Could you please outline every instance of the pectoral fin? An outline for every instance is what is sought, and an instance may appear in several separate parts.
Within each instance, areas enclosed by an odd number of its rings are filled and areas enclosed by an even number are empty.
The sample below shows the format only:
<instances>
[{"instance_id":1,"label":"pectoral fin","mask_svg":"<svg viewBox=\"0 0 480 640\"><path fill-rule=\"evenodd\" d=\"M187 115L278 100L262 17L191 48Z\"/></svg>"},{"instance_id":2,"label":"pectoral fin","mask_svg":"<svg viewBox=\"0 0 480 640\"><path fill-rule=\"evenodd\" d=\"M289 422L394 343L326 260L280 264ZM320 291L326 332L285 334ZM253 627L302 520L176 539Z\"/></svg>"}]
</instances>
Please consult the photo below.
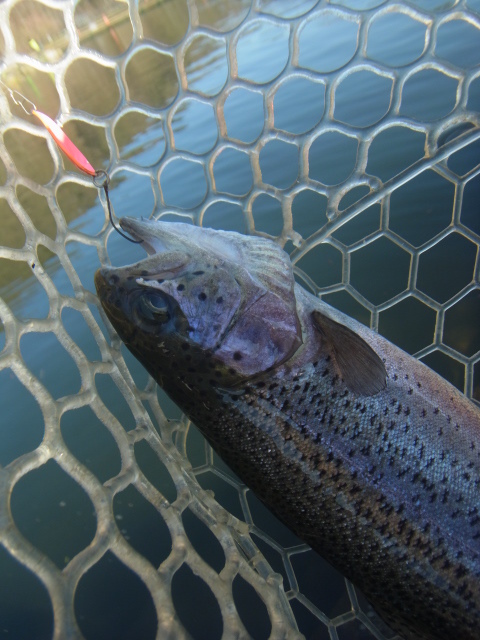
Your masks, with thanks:
<instances>
[{"instance_id":1,"label":"pectoral fin","mask_svg":"<svg viewBox=\"0 0 480 640\"><path fill-rule=\"evenodd\" d=\"M318 311L313 311L314 324L322 336L340 374L349 390L358 395L374 395L386 387L386 369L381 359L369 345L358 335L350 329Z\"/></svg>"}]
</instances>

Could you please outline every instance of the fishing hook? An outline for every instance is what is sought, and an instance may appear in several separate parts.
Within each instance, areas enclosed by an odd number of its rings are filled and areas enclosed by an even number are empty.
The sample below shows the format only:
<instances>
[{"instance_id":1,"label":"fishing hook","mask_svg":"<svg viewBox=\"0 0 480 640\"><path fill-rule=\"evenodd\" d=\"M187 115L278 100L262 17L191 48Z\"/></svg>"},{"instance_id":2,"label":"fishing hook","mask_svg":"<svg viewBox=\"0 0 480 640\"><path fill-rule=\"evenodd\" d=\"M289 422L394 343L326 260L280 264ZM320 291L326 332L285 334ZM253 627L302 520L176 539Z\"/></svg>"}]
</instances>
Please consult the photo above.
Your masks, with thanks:
<instances>
[{"instance_id":1,"label":"fishing hook","mask_svg":"<svg viewBox=\"0 0 480 640\"><path fill-rule=\"evenodd\" d=\"M97 170L94 175L93 180L94 185L98 188L103 188L105 193L107 204L108 211L109 215L109 219L113 227L122 237L131 242L140 244L144 240L136 240L131 238L124 233L114 222L113 217L111 205L109 195L108 185L110 180L109 176L107 172L103 170Z\"/></svg>"},{"instance_id":2,"label":"fishing hook","mask_svg":"<svg viewBox=\"0 0 480 640\"><path fill-rule=\"evenodd\" d=\"M68 137L60 126L48 116L38 111L35 104L18 91L10 88L0 78L0 83L8 92L13 102L24 110L27 115L34 115L40 120L52 137L58 146L65 154L75 166L88 175L92 176L94 185L98 188L104 188L106 199L110 223L115 230L125 239L133 243L140 244L144 240L136 240L128 236L115 224L109 195L108 186L110 179L107 172L103 170L95 170L87 159ZM29 111L23 102L25 102L32 106Z\"/></svg>"}]
</instances>

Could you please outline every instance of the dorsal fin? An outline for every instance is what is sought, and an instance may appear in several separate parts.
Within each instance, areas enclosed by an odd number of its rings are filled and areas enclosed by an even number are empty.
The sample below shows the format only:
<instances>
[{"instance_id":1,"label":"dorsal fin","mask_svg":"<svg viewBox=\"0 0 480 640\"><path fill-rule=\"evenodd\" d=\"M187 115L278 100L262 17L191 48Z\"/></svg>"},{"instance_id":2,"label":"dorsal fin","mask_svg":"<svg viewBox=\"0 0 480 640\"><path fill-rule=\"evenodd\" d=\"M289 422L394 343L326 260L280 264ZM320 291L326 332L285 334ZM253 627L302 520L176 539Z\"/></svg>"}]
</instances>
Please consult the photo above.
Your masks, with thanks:
<instances>
[{"instance_id":1,"label":"dorsal fin","mask_svg":"<svg viewBox=\"0 0 480 640\"><path fill-rule=\"evenodd\" d=\"M386 385L386 369L381 359L375 352L362 338L349 328L318 311L313 311L314 324L323 337L340 374L349 390L358 395L374 395L384 389Z\"/></svg>"}]
</instances>

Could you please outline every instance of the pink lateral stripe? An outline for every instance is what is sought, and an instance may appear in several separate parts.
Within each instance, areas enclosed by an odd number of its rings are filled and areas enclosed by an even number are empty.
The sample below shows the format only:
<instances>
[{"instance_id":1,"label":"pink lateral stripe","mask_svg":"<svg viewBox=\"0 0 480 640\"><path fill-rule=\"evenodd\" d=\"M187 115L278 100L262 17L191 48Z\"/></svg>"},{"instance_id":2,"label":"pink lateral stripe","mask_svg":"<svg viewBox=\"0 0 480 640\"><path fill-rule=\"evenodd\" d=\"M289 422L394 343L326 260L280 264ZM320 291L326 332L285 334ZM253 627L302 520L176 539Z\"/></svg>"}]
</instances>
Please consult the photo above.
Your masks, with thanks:
<instances>
[{"instance_id":1,"label":"pink lateral stripe","mask_svg":"<svg viewBox=\"0 0 480 640\"><path fill-rule=\"evenodd\" d=\"M65 154L79 169L88 174L94 176L96 171L85 157L80 151L66 135L58 124L49 117L41 112L34 110L33 109L32 114L39 118L59 147Z\"/></svg>"}]
</instances>

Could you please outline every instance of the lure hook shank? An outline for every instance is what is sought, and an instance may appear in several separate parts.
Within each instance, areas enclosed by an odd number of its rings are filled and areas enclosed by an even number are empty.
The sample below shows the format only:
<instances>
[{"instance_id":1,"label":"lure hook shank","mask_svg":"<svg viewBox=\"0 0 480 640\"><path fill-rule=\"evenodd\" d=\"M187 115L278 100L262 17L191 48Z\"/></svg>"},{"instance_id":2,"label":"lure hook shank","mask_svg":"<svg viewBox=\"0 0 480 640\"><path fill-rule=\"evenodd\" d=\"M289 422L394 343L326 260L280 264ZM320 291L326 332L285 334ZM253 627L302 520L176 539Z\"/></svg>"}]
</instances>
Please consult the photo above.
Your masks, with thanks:
<instances>
[{"instance_id":1,"label":"lure hook shank","mask_svg":"<svg viewBox=\"0 0 480 640\"><path fill-rule=\"evenodd\" d=\"M114 222L108 188L109 178L108 174L102 170L95 170L87 159L68 137L59 125L48 116L34 109L30 113L37 117L45 127L59 147L75 166L85 173L93 177L93 181L97 188L103 188L105 192L110 222L115 230L124 238L133 243L140 243L144 241L140 240L136 240L126 235Z\"/></svg>"},{"instance_id":2,"label":"lure hook shank","mask_svg":"<svg viewBox=\"0 0 480 640\"><path fill-rule=\"evenodd\" d=\"M130 242L139 244L143 242L143 240L136 240L126 235L115 223L113 217L109 195L108 185L110 180L108 175L106 171L102 170L97 170L93 178L94 185L98 188L103 188L105 193L110 222L114 229L123 237Z\"/></svg>"}]
</instances>

